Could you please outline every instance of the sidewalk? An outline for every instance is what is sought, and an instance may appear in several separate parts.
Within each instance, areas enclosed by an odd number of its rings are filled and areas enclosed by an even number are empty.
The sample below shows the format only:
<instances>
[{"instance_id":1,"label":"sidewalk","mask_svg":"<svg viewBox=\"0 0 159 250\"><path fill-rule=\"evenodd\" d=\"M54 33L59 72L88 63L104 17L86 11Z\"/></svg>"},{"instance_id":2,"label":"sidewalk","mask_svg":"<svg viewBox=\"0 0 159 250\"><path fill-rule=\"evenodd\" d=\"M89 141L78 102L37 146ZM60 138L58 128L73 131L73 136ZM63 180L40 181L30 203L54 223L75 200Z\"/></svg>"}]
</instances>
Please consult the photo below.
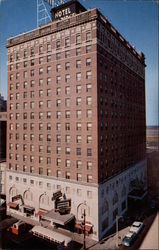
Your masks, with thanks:
<instances>
[{"instance_id":1,"label":"sidewalk","mask_svg":"<svg viewBox=\"0 0 159 250\"><path fill-rule=\"evenodd\" d=\"M106 238L97 243L91 247L87 248L90 250L98 250L102 249L104 250L108 249L110 250L112 249L113 250L118 248L116 247L117 239L116 234L113 234L112 237L107 236L109 237L108 239ZM128 227L126 228L125 228L119 231L119 237L120 238L122 239L128 231L129 229L129 227ZM119 239L118 242L119 245L121 242L121 240Z\"/></svg>"}]
</instances>

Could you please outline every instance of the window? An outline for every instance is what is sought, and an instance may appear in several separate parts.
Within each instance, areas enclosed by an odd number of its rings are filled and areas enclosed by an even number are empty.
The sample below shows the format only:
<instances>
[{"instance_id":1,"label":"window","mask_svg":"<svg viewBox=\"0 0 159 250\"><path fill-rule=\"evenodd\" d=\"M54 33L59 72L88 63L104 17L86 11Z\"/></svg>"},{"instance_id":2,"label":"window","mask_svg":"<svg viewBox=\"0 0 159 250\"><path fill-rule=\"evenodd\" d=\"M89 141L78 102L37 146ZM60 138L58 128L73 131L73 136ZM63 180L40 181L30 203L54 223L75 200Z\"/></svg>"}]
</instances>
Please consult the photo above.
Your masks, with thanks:
<instances>
[{"instance_id":1,"label":"window","mask_svg":"<svg viewBox=\"0 0 159 250\"><path fill-rule=\"evenodd\" d=\"M92 110L87 110L86 115L87 113L87 118L91 118L92 116Z\"/></svg>"},{"instance_id":2,"label":"window","mask_svg":"<svg viewBox=\"0 0 159 250\"><path fill-rule=\"evenodd\" d=\"M78 173L77 174L77 181L82 181L82 174Z\"/></svg>"},{"instance_id":3,"label":"window","mask_svg":"<svg viewBox=\"0 0 159 250\"><path fill-rule=\"evenodd\" d=\"M68 98L66 99L65 100L65 105L66 107L70 107L70 99Z\"/></svg>"},{"instance_id":4,"label":"window","mask_svg":"<svg viewBox=\"0 0 159 250\"><path fill-rule=\"evenodd\" d=\"M39 47L39 54L42 54L43 52L43 46L41 44Z\"/></svg>"},{"instance_id":5,"label":"window","mask_svg":"<svg viewBox=\"0 0 159 250\"><path fill-rule=\"evenodd\" d=\"M33 163L34 161L34 156L30 156L30 162Z\"/></svg>"},{"instance_id":6,"label":"window","mask_svg":"<svg viewBox=\"0 0 159 250\"><path fill-rule=\"evenodd\" d=\"M70 81L70 75L68 73L65 77L66 84L67 83L71 82Z\"/></svg>"},{"instance_id":7,"label":"window","mask_svg":"<svg viewBox=\"0 0 159 250\"><path fill-rule=\"evenodd\" d=\"M61 147L57 146L59 147L56 147L56 152L57 154L61 154Z\"/></svg>"},{"instance_id":8,"label":"window","mask_svg":"<svg viewBox=\"0 0 159 250\"><path fill-rule=\"evenodd\" d=\"M56 90L56 94L59 95L60 95L61 91L61 88L59 86Z\"/></svg>"},{"instance_id":9,"label":"window","mask_svg":"<svg viewBox=\"0 0 159 250\"><path fill-rule=\"evenodd\" d=\"M62 59L61 58L61 53L57 53L56 56L56 60Z\"/></svg>"},{"instance_id":10,"label":"window","mask_svg":"<svg viewBox=\"0 0 159 250\"><path fill-rule=\"evenodd\" d=\"M39 64L42 64L43 62L43 57L40 57L39 60Z\"/></svg>"},{"instance_id":11,"label":"window","mask_svg":"<svg viewBox=\"0 0 159 250\"><path fill-rule=\"evenodd\" d=\"M76 51L76 56L82 55L81 54L81 48L77 48Z\"/></svg>"},{"instance_id":12,"label":"window","mask_svg":"<svg viewBox=\"0 0 159 250\"><path fill-rule=\"evenodd\" d=\"M57 177L61 177L61 171L59 170L57 170Z\"/></svg>"},{"instance_id":13,"label":"window","mask_svg":"<svg viewBox=\"0 0 159 250\"><path fill-rule=\"evenodd\" d=\"M48 43L47 46L47 52L51 52L51 44Z\"/></svg>"},{"instance_id":14,"label":"window","mask_svg":"<svg viewBox=\"0 0 159 250\"><path fill-rule=\"evenodd\" d=\"M92 191L87 191L87 196L88 198L92 198Z\"/></svg>"},{"instance_id":15,"label":"window","mask_svg":"<svg viewBox=\"0 0 159 250\"><path fill-rule=\"evenodd\" d=\"M86 40L87 42L91 41L91 32L90 31L86 33Z\"/></svg>"},{"instance_id":16,"label":"window","mask_svg":"<svg viewBox=\"0 0 159 250\"><path fill-rule=\"evenodd\" d=\"M39 123L39 130L42 130L43 128L43 123Z\"/></svg>"},{"instance_id":17,"label":"window","mask_svg":"<svg viewBox=\"0 0 159 250\"><path fill-rule=\"evenodd\" d=\"M57 49L61 47L61 42L62 41L58 40L56 42L56 47Z\"/></svg>"},{"instance_id":18,"label":"window","mask_svg":"<svg viewBox=\"0 0 159 250\"><path fill-rule=\"evenodd\" d=\"M70 135L66 135L65 137L65 141L66 143L70 143L70 139L71 139Z\"/></svg>"},{"instance_id":19,"label":"window","mask_svg":"<svg viewBox=\"0 0 159 250\"><path fill-rule=\"evenodd\" d=\"M20 73L16 73L16 79L19 79L20 75ZM24 75L27 77L27 71ZM13 76L13 75L12 74L12 76ZM13 81L13 78L12 79Z\"/></svg>"},{"instance_id":20,"label":"window","mask_svg":"<svg viewBox=\"0 0 159 250\"><path fill-rule=\"evenodd\" d=\"M51 66L48 66L47 69L47 74L50 74L51 70Z\"/></svg>"},{"instance_id":21,"label":"window","mask_svg":"<svg viewBox=\"0 0 159 250\"><path fill-rule=\"evenodd\" d=\"M89 135L87 137L87 143L91 143L92 141L92 137L93 136Z\"/></svg>"},{"instance_id":22,"label":"window","mask_svg":"<svg viewBox=\"0 0 159 250\"><path fill-rule=\"evenodd\" d=\"M47 137L47 142L50 142L51 140L51 134L48 134Z\"/></svg>"},{"instance_id":23,"label":"window","mask_svg":"<svg viewBox=\"0 0 159 250\"><path fill-rule=\"evenodd\" d=\"M86 53L90 53L91 51L91 45L87 45L89 46L86 46Z\"/></svg>"},{"instance_id":24,"label":"window","mask_svg":"<svg viewBox=\"0 0 159 250\"><path fill-rule=\"evenodd\" d=\"M76 141L77 143L81 143L82 141L82 136L81 135L77 135L76 137Z\"/></svg>"},{"instance_id":25,"label":"window","mask_svg":"<svg viewBox=\"0 0 159 250\"><path fill-rule=\"evenodd\" d=\"M42 86L43 84L43 79L39 79L39 86Z\"/></svg>"},{"instance_id":26,"label":"window","mask_svg":"<svg viewBox=\"0 0 159 250\"><path fill-rule=\"evenodd\" d=\"M47 153L51 153L51 146L47 146Z\"/></svg>"},{"instance_id":27,"label":"window","mask_svg":"<svg viewBox=\"0 0 159 250\"><path fill-rule=\"evenodd\" d=\"M56 82L58 85L61 81L61 76L57 76L56 78Z\"/></svg>"},{"instance_id":28,"label":"window","mask_svg":"<svg viewBox=\"0 0 159 250\"><path fill-rule=\"evenodd\" d=\"M81 85L77 85L76 88L76 93L81 93L81 89L82 89Z\"/></svg>"},{"instance_id":29,"label":"window","mask_svg":"<svg viewBox=\"0 0 159 250\"><path fill-rule=\"evenodd\" d=\"M16 60L19 60L20 58L20 53L18 51L16 54Z\"/></svg>"},{"instance_id":30,"label":"window","mask_svg":"<svg viewBox=\"0 0 159 250\"><path fill-rule=\"evenodd\" d=\"M23 61L25 62L23 63L24 67L27 67L27 61Z\"/></svg>"},{"instance_id":31,"label":"window","mask_svg":"<svg viewBox=\"0 0 159 250\"><path fill-rule=\"evenodd\" d=\"M30 85L32 87L34 87L35 83L35 81L33 80L31 80Z\"/></svg>"},{"instance_id":32,"label":"window","mask_svg":"<svg viewBox=\"0 0 159 250\"><path fill-rule=\"evenodd\" d=\"M47 119L51 119L51 112L47 112Z\"/></svg>"},{"instance_id":33,"label":"window","mask_svg":"<svg viewBox=\"0 0 159 250\"><path fill-rule=\"evenodd\" d=\"M41 134L39 134L39 141L43 141L43 135Z\"/></svg>"},{"instance_id":34,"label":"window","mask_svg":"<svg viewBox=\"0 0 159 250\"><path fill-rule=\"evenodd\" d=\"M47 78L47 85L50 85L51 83L51 78Z\"/></svg>"},{"instance_id":35,"label":"window","mask_svg":"<svg viewBox=\"0 0 159 250\"><path fill-rule=\"evenodd\" d=\"M39 68L39 75L43 74L43 68Z\"/></svg>"},{"instance_id":36,"label":"window","mask_svg":"<svg viewBox=\"0 0 159 250\"><path fill-rule=\"evenodd\" d=\"M30 108L33 109L34 109L35 103L34 102L30 102Z\"/></svg>"},{"instance_id":37,"label":"window","mask_svg":"<svg viewBox=\"0 0 159 250\"><path fill-rule=\"evenodd\" d=\"M65 94L68 94L66 95L70 94L70 87L66 87L65 90Z\"/></svg>"},{"instance_id":38,"label":"window","mask_svg":"<svg viewBox=\"0 0 159 250\"><path fill-rule=\"evenodd\" d=\"M70 111L66 110L68 111L65 111L65 118L70 118Z\"/></svg>"},{"instance_id":39,"label":"window","mask_svg":"<svg viewBox=\"0 0 159 250\"><path fill-rule=\"evenodd\" d=\"M86 100L87 105L91 105L92 103L92 97L87 97Z\"/></svg>"},{"instance_id":40,"label":"window","mask_svg":"<svg viewBox=\"0 0 159 250\"><path fill-rule=\"evenodd\" d=\"M87 58L86 61L86 66L91 66L91 58Z\"/></svg>"},{"instance_id":41,"label":"window","mask_svg":"<svg viewBox=\"0 0 159 250\"><path fill-rule=\"evenodd\" d=\"M91 130L92 128L92 124L93 123L89 122L87 124L87 130Z\"/></svg>"},{"instance_id":42,"label":"window","mask_svg":"<svg viewBox=\"0 0 159 250\"><path fill-rule=\"evenodd\" d=\"M42 108L43 106L43 101L40 101L39 104L39 108Z\"/></svg>"},{"instance_id":43,"label":"window","mask_svg":"<svg viewBox=\"0 0 159 250\"><path fill-rule=\"evenodd\" d=\"M82 35L78 34L76 36L76 44L80 44L81 42L81 36Z\"/></svg>"},{"instance_id":44,"label":"window","mask_svg":"<svg viewBox=\"0 0 159 250\"><path fill-rule=\"evenodd\" d=\"M76 130L79 131L80 131L82 127L81 123L77 123L76 126Z\"/></svg>"},{"instance_id":45,"label":"window","mask_svg":"<svg viewBox=\"0 0 159 250\"><path fill-rule=\"evenodd\" d=\"M57 64L56 67L56 71L59 72L60 72L61 68L61 64Z\"/></svg>"},{"instance_id":46,"label":"window","mask_svg":"<svg viewBox=\"0 0 159 250\"><path fill-rule=\"evenodd\" d=\"M57 135L56 138L56 142L59 142L57 143L61 142L61 135Z\"/></svg>"},{"instance_id":47,"label":"window","mask_svg":"<svg viewBox=\"0 0 159 250\"><path fill-rule=\"evenodd\" d=\"M39 119L43 119L43 112L39 112Z\"/></svg>"},{"instance_id":48,"label":"window","mask_svg":"<svg viewBox=\"0 0 159 250\"><path fill-rule=\"evenodd\" d=\"M77 106L81 105L81 102L82 98L81 97L77 97L76 100L76 104Z\"/></svg>"},{"instance_id":49,"label":"window","mask_svg":"<svg viewBox=\"0 0 159 250\"><path fill-rule=\"evenodd\" d=\"M79 160L77 161L76 162L76 166L78 169L82 167L82 162L83 161Z\"/></svg>"},{"instance_id":50,"label":"window","mask_svg":"<svg viewBox=\"0 0 159 250\"><path fill-rule=\"evenodd\" d=\"M66 172L65 177L67 178L65 179L70 179L70 172ZM70 192L70 187L69 190ZM68 188L67 186L66 188Z\"/></svg>"},{"instance_id":51,"label":"window","mask_svg":"<svg viewBox=\"0 0 159 250\"><path fill-rule=\"evenodd\" d=\"M47 130L51 130L51 124L49 123L47 123Z\"/></svg>"},{"instance_id":52,"label":"window","mask_svg":"<svg viewBox=\"0 0 159 250\"><path fill-rule=\"evenodd\" d=\"M92 175L87 175L87 182L91 183L92 181Z\"/></svg>"},{"instance_id":53,"label":"window","mask_svg":"<svg viewBox=\"0 0 159 250\"><path fill-rule=\"evenodd\" d=\"M28 76L27 71L24 71L23 73L23 77L26 78L27 78L27 74ZM18 79L19 78L18 74L16 78Z\"/></svg>"},{"instance_id":54,"label":"window","mask_svg":"<svg viewBox=\"0 0 159 250\"><path fill-rule=\"evenodd\" d=\"M47 108L51 108L51 101L49 99L47 102Z\"/></svg>"},{"instance_id":55,"label":"window","mask_svg":"<svg viewBox=\"0 0 159 250\"><path fill-rule=\"evenodd\" d=\"M77 195L80 196L82 195L82 190L81 189L77 189Z\"/></svg>"},{"instance_id":56,"label":"window","mask_svg":"<svg viewBox=\"0 0 159 250\"><path fill-rule=\"evenodd\" d=\"M34 145L30 145L30 151L33 152L34 150ZM33 158L34 160L34 156L32 156Z\"/></svg>"},{"instance_id":57,"label":"window","mask_svg":"<svg viewBox=\"0 0 159 250\"><path fill-rule=\"evenodd\" d=\"M57 119L61 118L61 111L57 111L59 112L56 112L56 117Z\"/></svg>"},{"instance_id":58,"label":"window","mask_svg":"<svg viewBox=\"0 0 159 250\"><path fill-rule=\"evenodd\" d=\"M59 132L61 129L61 123L57 123L56 126L56 128Z\"/></svg>"},{"instance_id":59,"label":"window","mask_svg":"<svg viewBox=\"0 0 159 250\"><path fill-rule=\"evenodd\" d=\"M39 169L39 175L43 175L43 168L41 166Z\"/></svg>"},{"instance_id":60,"label":"window","mask_svg":"<svg viewBox=\"0 0 159 250\"><path fill-rule=\"evenodd\" d=\"M51 96L51 89L47 89L47 96Z\"/></svg>"},{"instance_id":61,"label":"window","mask_svg":"<svg viewBox=\"0 0 159 250\"><path fill-rule=\"evenodd\" d=\"M76 116L79 120L82 116L82 111L81 110L77 110L76 112Z\"/></svg>"},{"instance_id":62,"label":"window","mask_svg":"<svg viewBox=\"0 0 159 250\"><path fill-rule=\"evenodd\" d=\"M51 169L47 169L47 176L51 176Z\"/></svg>"},{"instance_id":63,"label":"window","mask_svg":"<svg viewBox=\"0 0 159 250\"><path fill-rule=\"evenodd\" d=\"M81 155L81 148L76 148L76 155L79 155L77 156Z\"/></svg>"},{"instance_id":64,"label":"window","mask_svg":"<svg viewBox=\"0 0 159 250\"><path fill-rule=\"evenodd\" d=\"M13 55L11 53L10 58L10 62L13 62Z\"/></svg>"},{"instance_id":65,"label":"window","mask_svg":"<svg viewBox=\"0 0 159 250\"><path fill-rule=\"evenodd\" d=\"M51 60L51 55L48 55L47 58L47 62L50 62Z\"/></svg>"},{"instance_id":66,"label":"window","mask_svg":"<svg viewBox=\"0 0 159 250\"><path fill-rule=\"evenodd\" d=\"M59 100L56 100L56 106L59 107L60 107L61 103L61 99L57 99Z\"/></svg>"},{"instance_id":67,"label":"window","mask_svg":"<svg viewBox=\"0 0 159 250\"><path fill-rule=\"evenodd\" d=\"M65 58L66 58L70 57L70 51L69 50L65 52Z\"/></svg>"},{"instance_id":68,"label":"window","mask_svg":"<svg viewBox=\"0 0 159 250\"><path fill-rule=\"evenodd\" d=\"M87 71L86 74L86 79L90 79L92 75L92 72L91 71Z\"/></svg>"},{"instance_id":69,"label":"window","mask_svg":"<svg viewBox=\"0 0 159 250\"><path fill-rule=\"evenodd\" d=\"M61 166L61 159L59 158L57 158L56 163L57 161L57 166Z\"/></svg>"},{"instance_id":70,"label":"window","mask_svg":"<svg viewBox=\"0 0 159 250\"><path fill-rule=\"evenodd\" d=\"M70 168L71 164L71 162L68 158L65 163L65 166L68 168Z\"/></svg>"},{"instance_id":71,"label":"window","mask_svg":"<svg viewBox=\"0 0 159 250\"><path fill-rule=\"evenodd\" d=\"M43 163L43 157L41 155L39 158L39 162L40 164Z\"/></svg>"},{"instance_id":72,"label":"window","mask_svg":"<svg viewBox=\"0 0 159 250\"><path fill-rule=\"evenodd\" d=\"M93 149L89 148L87 150L87 156L92 156L92 150Z\"/></svg>"},{"instance_id":73,"label":"window","mask_svg":"<svg viewBox=\"0 0 159 250\"><path fill-rule=\"evenodd\" d=\"M47 165L51 164L51 157L47 157Z\"/></svg>"},{"instance_id":74,"label":"window","mask_svg":"<svg viewBox=\"0 0 159 250\"><path fill-rule=\"evenodd\" d=\"M70 68L70 62L66 62L68 63L65 63L65 70L69 70Z\"/></svg>"},{"instance_id":75,"label":"window","mask_svg":"<svg viewBox=\"0 0 159 250\"><path fill-rule=\"evenodd\" d=\"M68 147L66 147L65 152L67 155L70 155L70 148Z\"/></svg>"},{"instance_id":76,"label":"window","mask_svg":"<svg viewBox=\"0 0 159 250\"><path fill-rule=\"evenodd\" d=\"M39 90L39 97L42 97L43 95L43 90Z\"/></svg>"},{"instance_id":77,"label":"window","mask_svg":"<svg viewBox=\"0 0 159 250\"><path fill-rule=\"evenodd\" d=\"M81 60L77 60L76 63L76 68L79 68L77 69L81 68Z\"/></svg>"},{"instance_id":78,"label":"window","mask_svg":"<svg viewBox=\"0 0 159 250\"><path fill-rule=\"evenodd\" d=\"M92 162L88 161L90 162L87 162L87 170L92 170Z\"/></svg>"},{"instance_id":79,"label":"window","mask_svg":"<svg viewBox=\"0 0 159 250\"><path fill-rule=\"evenodd\" d=\"M65 130L68 131L70 130L70 123L66 123L65 126Z\"/></svg>"},{"instance_id":80,"label":"window","mask_svg":"<svg viewBox=\"0 0 159 250\"><path fill-rule=\"evenodd\" d=\"M69 47L70 45L70 38L66 37L68 38L65 38L65 47Z\"/></svg>"},{"instance_id":81,"label":"window","mask_svg":"<svg viewBox=\"0 0 159 250\"><path fill-rule=\"evenodd\" d=\"M30 65L33 66L34 66L34 60L33 58L30 62Z\"/></svg>"},{"instance_id":82,"label":"window","mask_svg":"<svg viewBox=\"0 0 159 250\"><path fill-rule=\"evenodd\" d=\"M81 80L81 73L77 73L76 76L76 80L79 81Z\"/></svg>"}]
</instances>

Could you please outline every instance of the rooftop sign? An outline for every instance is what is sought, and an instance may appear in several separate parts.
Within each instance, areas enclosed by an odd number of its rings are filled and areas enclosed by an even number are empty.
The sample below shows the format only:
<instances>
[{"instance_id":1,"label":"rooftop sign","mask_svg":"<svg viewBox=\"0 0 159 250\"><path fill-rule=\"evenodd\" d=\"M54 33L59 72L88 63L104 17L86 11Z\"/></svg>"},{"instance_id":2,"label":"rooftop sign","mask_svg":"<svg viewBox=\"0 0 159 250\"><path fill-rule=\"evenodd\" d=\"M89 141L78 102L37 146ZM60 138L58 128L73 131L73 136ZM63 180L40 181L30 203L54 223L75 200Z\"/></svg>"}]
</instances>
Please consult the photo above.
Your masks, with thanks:
<instances>
[{"instance_id":1,"label":"rooftop sign","mask_svg":"<svg viewBox=\"0 0 159 250\"><path fill-rule=\"evenodd\" d=\"M73 0L71 1L70 1L66 3L52 9L51 11L52 15L52 19L53 21L56 20L61 20L66 18L70 16L71 15L86 11L85 7L80 4L77 0Z\"/></svg>"}]
</instances>

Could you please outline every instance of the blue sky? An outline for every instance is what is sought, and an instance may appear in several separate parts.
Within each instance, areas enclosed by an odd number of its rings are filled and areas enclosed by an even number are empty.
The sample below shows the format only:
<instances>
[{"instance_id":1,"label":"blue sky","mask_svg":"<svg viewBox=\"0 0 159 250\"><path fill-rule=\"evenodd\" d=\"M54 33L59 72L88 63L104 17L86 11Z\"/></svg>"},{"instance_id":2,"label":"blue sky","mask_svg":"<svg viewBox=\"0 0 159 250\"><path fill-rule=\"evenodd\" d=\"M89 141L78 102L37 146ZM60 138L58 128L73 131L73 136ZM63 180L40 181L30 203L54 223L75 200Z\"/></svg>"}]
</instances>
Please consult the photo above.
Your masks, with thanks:
<instances>
[{"instance_id":1,"label":"blue sky","mask_svg":"<svg viewBox=\"0 0 159 250\"><path fill-rule=\"evenodd\" d=\"M147 125L158 125L158 10L157 1L141 0L79 0L87 8L99 8L117 30L134 46L135 46L137 51L143 51L146 57L146 65L147 63L146 72L146 115ZM0 0L0 87L2 95L7 99L7 69L6 65L7 59L7 52L5 46L9 37L34 29L37 25L36 6L36 0Z\"/></svg>"}]
</instances>

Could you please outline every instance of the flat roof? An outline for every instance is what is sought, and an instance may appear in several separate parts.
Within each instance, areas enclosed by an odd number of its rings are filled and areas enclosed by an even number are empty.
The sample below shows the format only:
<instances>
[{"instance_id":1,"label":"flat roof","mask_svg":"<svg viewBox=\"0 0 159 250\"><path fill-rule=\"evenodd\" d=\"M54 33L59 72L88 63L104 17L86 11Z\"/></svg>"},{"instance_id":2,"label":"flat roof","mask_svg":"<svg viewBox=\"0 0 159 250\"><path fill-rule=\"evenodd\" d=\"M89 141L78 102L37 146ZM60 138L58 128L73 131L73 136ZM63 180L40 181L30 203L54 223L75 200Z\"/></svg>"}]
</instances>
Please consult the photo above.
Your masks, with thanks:
<instances>
[{"instance_id":1,"label":"flat roof","mask_svg":"<svg viewBox=\"0 0 159 250\"><path fill-rule=\"evenodd\" d=\"M58 212L55 212L54 209L48 212L43 215L42 214L42 218L51 220L55 223L62 225L65 225L73 219L74 219L75 216L72 214L66 214L62 215Z\"/></svg>"}]
</instances>

